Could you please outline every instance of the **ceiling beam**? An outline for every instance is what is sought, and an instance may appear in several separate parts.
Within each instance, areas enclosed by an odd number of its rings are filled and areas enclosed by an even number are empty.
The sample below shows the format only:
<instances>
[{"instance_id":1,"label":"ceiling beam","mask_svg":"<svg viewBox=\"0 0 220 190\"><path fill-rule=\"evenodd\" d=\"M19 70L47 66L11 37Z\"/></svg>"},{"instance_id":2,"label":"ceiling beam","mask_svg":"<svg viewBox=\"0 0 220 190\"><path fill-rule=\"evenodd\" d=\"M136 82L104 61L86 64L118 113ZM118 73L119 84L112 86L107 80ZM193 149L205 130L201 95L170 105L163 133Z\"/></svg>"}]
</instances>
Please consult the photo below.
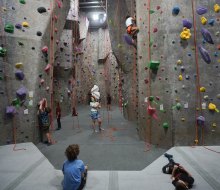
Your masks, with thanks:
<instances>
[{"instance_id":1,"label":"ceiling beam","mask_svg":"<svg viewBox=\"0 0 220 190\"><path fill-rule=\"evenodd\" d=\"M104 4L104 2L98 1L95 1L91 2L80 2L79 5L89 5L100 4Z\"/></svg>"}]
</instances>

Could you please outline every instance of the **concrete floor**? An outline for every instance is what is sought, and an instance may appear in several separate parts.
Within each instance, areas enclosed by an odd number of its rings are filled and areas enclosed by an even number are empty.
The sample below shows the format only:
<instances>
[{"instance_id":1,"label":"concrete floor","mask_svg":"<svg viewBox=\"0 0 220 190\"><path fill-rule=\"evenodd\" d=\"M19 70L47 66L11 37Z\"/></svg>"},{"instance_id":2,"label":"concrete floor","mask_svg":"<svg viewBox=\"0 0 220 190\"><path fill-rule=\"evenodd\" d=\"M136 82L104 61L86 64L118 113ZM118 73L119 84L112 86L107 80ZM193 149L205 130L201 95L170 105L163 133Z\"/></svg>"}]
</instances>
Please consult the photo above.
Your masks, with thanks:
<instances>
[{"instance_id":1,"label":"concrete floor","mask_svg":"<svg viewBox=\"0 0 220 190\"><path fill-rule=\"evenodd\" d=\"M106 109L101 109L101 114L103 121L102 127L106 130L100 133L93 133L91 126L90 111L90 106L80 106L78 109L79 129L78 126L77 117L66 116L61 119L62 129L58 131L53 131L52 134L57 143L51 146L46 145L41 143L37 145L40 150L58 170L62 168L63 161L65 160L64 151L68 145L76 143L80 145L80 153L79 158L89 165L90 170L141 170L151 163L167 150L152 146L150 151L146 151L145 142L139 140L136 129L135 123L128 121L124 119L121 112L117 106L113 106L108 117L108 113ZM134 161L138 159L138 162ZM56 128L56 123L54 127Z\"/></svg>"}]
</instances>

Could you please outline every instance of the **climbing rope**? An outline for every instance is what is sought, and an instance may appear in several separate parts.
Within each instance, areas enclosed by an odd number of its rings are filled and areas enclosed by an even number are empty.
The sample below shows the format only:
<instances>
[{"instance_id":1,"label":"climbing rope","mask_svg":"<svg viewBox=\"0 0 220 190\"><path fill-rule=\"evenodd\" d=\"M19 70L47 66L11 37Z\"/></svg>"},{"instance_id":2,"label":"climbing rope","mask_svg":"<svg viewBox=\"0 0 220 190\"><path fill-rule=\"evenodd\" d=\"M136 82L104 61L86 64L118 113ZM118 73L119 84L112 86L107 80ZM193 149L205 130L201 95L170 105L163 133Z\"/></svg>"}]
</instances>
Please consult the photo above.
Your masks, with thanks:
<instances>
[{"instance_id":1,"label":"climbing rope","mask_svg":"<svg viewBox=\"0 0 220 190\"><path fill-rule=\"evenodd\" d=\"M198 58L198 50L196 41L197 41L196 23L195 12L194 0L191 0L192 7L193 19L194 35L195 56L196 68L196 104L197 108L201 111L201 115L203 116L203 114L201 106L201 102L200 85L200 78ZM195 145L199 144L198 143L198 126L197 122L198 112L196 109L195 124ZM202 128L202 132L204 135L204 132ZM202 136L202 143L204 138Z\"/></svg>"},{"instance_id":2,"label":"climbing rope","mask_svg":"<svg viewBox=\"0 0 220 190\"><path fill-rule=\"evenodd\" d=\"M151 41L151 20L150 22L151 16L151 0L148 0L148 60L150 63L151 59L151 45L150 47ZM146 119L147 119L147 126L149 130L149 133L147 134L147 129L146 132L145 137L146 151L149 151L151 148L151 120L148 116ZM147 97L150 97L151 95L151 72L149 68L148 70L148 76L147 93ZM148 99L147 103L147 107L146 111L150 105L150 101ZM147 140L147 136L148 134L148 143Z\"/></svg>"}]
</instances>

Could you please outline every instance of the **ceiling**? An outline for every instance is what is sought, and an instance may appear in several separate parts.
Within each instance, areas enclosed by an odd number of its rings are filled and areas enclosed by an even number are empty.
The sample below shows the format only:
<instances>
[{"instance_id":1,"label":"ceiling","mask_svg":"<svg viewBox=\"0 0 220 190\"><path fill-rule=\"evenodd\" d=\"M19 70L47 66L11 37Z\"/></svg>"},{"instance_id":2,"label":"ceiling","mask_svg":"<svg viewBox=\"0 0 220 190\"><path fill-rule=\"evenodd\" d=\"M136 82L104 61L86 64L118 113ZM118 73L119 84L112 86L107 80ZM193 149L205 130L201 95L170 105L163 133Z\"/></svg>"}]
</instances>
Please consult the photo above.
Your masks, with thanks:
<instances>
[{"instance_id":1,"label":"ceiling","mask_svg":"<svg viewBox=\"0 0 220 190\"><path fill-rule=\"evenodd\" d=\"M106 27L107 23L106 18L107 18L106 13L106 0L79 0L79 5L80 11L85 12L89 21L90 24L89 25L90 28L95 28Z\"/></svg>"}]
</instances>

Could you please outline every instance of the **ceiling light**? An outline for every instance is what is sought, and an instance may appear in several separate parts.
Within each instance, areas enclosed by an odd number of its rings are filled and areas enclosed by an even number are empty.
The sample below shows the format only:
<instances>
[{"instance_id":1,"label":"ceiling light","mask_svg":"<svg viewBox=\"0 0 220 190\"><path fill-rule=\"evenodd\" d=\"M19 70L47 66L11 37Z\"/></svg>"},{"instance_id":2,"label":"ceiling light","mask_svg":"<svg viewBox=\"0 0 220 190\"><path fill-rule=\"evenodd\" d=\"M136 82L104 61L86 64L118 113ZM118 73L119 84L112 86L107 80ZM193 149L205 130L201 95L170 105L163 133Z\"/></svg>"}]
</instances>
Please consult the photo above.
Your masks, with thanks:
<instances>
[{"instance_id":1,"label":"ceiling light","mask_svg":"<svg viewBox=\"0 0 220 190\"><path fill-rule=\"evenodd\" d=\"M97 21L99 19L99 15L97 14L93 14L92 16L93 20Z\"/></svg>"}]
</instances>

